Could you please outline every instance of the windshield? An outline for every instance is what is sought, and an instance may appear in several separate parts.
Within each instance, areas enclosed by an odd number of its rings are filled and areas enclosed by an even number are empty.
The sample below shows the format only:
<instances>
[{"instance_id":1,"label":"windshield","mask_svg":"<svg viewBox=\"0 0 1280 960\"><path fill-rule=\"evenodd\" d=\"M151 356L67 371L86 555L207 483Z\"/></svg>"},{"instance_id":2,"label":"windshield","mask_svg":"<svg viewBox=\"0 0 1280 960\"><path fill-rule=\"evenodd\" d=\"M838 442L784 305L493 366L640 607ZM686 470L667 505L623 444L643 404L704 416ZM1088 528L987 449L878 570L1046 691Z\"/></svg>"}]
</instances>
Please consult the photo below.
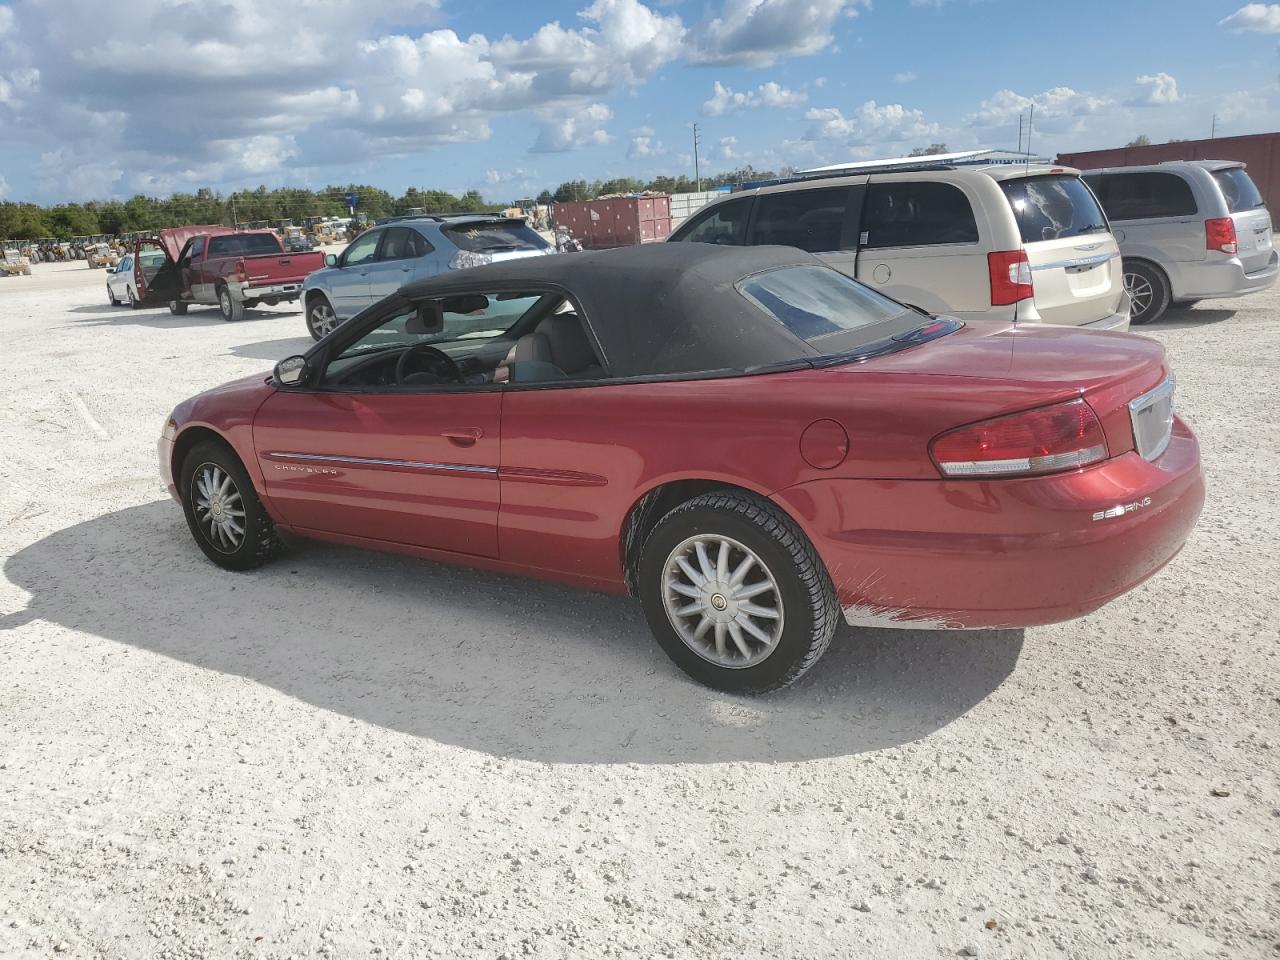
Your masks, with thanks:
<instances>
[{"instance_id":1,"label":"windshield","mask_svg":"<svg viewBox=\"0 0 1280 960\"><path fill-rule=\"evenodd\" d=\"M207 258L225 256L247 256L281 253L279 242L274 234L266 233L253 233L251 234L234 234L214 236L209 241Z\"/></svg>"},{"instance_id":2,"label":"windshield","mask_svg":"<svg viewBox=\"0 0 1280 960\"><path fill-rule=\"evenodd\" d=\"M814 349L825 355L849 353L919 325L924 318L898 302L888 299L839 272L825 267L805 265L781 268L746 278L735 286L744 297Z\"/></svg>"},{"instance_id":3,"label":"windshield","mask_svg":"<svg viewBox=\"0 0 1280 960\"><path fill-rule=\"evenodd\" d=\"M549 244L521 220L495 220L468 223L443 227L443 232L462 250L478 252L541 251L549 248Z\"/></svg>"},{"instance_id":4,"label":"windshield","mask_svg":"<svg viewBox=\"0 0 1280 960\"><path fill-rule=\"evenodd\" d=\"M1265 201L1244 168L1234 167L1216 171L1212 175L1220 188L1226 201L1229 214L1259 208L1265 206Z\"/></svg>"},{"instance_id":5,"label":"windshield","mask_svg":"<svg viewBox=\"0 0 1280 960\"><path fill-rule=\"evenodd\" d=\"M1004 181L1001 186L1011 206L1019 226L1022 242L1029 243L1052 240L1108 231L1104 215L1094 196L1079 177L1074 175L1036 177Z\"/></svg>"}]
</instances>

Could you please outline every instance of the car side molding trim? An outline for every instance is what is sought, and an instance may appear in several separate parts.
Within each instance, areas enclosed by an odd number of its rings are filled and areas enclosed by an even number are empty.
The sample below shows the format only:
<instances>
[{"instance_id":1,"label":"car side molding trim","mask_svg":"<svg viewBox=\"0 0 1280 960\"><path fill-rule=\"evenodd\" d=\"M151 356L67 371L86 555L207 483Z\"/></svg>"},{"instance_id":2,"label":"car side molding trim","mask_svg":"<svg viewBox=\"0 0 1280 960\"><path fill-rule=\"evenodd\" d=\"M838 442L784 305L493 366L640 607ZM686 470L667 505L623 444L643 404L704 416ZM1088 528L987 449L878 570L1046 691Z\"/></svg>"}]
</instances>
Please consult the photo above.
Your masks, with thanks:
<instances>
[{"instance_id":1,"label":"car side molding trim","mask_svg":"<svg viewBox=\"0 0 1280 960\"><path fill-rule=\"evenodd\" d=\"M498 467L466 464L421 462L392 459L356 457L350 456L313 454L290 452L269 452L265 456L272 459L330 462L366 466L381 466L402 469L471 474L497 477Z\"/></svg>"}]
</instances>

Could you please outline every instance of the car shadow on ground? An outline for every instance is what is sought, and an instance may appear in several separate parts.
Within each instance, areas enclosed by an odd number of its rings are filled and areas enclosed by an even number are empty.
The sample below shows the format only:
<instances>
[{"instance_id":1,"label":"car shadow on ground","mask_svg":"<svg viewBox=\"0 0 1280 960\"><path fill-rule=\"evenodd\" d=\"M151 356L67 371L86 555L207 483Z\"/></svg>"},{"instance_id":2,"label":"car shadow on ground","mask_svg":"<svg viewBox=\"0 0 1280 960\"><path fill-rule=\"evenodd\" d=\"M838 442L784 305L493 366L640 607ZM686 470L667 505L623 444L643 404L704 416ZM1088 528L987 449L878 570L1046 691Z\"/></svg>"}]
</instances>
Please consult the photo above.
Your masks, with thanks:
<instances>
[{"instance_id":1,"label":"car shadow on ground","mask_svg":"<svg viewBox=\"0 0 1280 960\"><path fill-rule=\"evenodd\" d=\"M108 304L90 304L70 308L68 313L89 314L96 319L73 320L72 324L86 326L130 324L166 329L226 324L216 307L194 306L187 315L172 315L166 307L151 307L135 310L127 306L114 307ZM247 309L239 323L247 323L286 315L292 311Z\"/></svg>"},{"instance_id":2,"label":"car shadow on ground","mask_svg":"<svg viewBox=\"0 0 1280 960\"><path fill-rule=\"evenodd\" d=\"M0 632L39 618L207 669L245 677L321 708L404 733L495 755L547 762L676 762L789 761L854 754L915 741L950 723L989 695L1014 669L1023 643L1022 631L952 632L841 629L831 650L803 681L786 690L758 698L731 697L703 688L681 674L652 640L637 601L351 548L304 543L255 573L231 574L214 568L193 544L177 505L166 500L118 511L56 532L16 553L3 566L6 577L31 595L27 609L0 618Z\"/></svg>"},{"instance_id":3,"label":"car shadow on ground","mask_svg":"<svg viewBox=\"0 0 1280 960\"><path fill-rule=\"evenodd\" d=\"M283 338L233 346L230 350L231 354L238 357L276 362L287 357L303 354L317 343L310 335L294 338Z\"/></svg>"},{"instance_id":4,"label":"car shadow on ground","mask_svg":"<svg viewBox=\"0 0 1280 960\"><path fill-rule=\"evenodd\" d=\"M1233 309L1195 308L1170 307L1163 316L1148 324L1133 327L1131 332L1140 333L1145 330L1174 329L1210 325L1223 322L1234 317L1237 311Z\"/></svg>"}]
</instances>

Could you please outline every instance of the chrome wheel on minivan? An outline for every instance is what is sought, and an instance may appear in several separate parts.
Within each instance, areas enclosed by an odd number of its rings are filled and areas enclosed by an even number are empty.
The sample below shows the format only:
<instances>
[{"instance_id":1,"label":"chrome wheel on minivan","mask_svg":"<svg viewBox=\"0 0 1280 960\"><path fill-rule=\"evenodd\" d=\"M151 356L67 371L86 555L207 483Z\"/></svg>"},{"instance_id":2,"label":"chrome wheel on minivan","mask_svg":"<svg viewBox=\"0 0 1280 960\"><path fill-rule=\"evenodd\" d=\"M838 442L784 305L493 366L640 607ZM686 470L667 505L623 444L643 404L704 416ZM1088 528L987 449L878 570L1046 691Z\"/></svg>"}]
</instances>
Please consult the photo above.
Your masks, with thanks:
<instances>
[{"instance_id":1,"label":"chrome wheel on minivan","mask_svg":"<svg viewBox=\"0 0 1280 960\"><path fill-rule=\"evenodd\" d=\"M1145 324L1153 321L1163 314L1169 305L1170 293L1168 284L1163 275L1158 269L1139 262L1125 262L1123 269L1123 282L1130 299L1130 323L1135 324Z\"/></svg>"}]
</instances>

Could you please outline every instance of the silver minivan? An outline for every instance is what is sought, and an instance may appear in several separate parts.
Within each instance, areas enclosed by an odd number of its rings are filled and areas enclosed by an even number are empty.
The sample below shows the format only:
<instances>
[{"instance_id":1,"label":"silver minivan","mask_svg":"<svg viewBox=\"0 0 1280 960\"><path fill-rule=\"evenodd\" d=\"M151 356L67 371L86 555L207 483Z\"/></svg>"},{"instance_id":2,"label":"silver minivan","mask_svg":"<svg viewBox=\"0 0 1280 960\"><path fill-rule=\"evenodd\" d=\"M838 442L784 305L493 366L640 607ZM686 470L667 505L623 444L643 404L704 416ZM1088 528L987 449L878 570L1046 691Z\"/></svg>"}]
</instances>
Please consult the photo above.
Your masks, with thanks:
<instances>
[{"instance_id":1,"label":"silver minivan","mask_svg":"<svg viewBox=\"0 0 1280 960\"><path fill-rule=\"evenodd\" d=\"M777 244L796 246L821 256L842 272L900 301L934 314L945 313L963 318L1060 324L1103 330L1128 328L1129 302L1122 283L1119 250L1096 199L1073 168L1018 164L955 168L933 165L898 171L793 181L736 192L697 211L668 240L752 245Z\"/></svg>"},{"instance_id":2,"label":"silver minivan","mask_svg":"<svg viewBox=\"0 0 1280 960\"><path fill-rule=\"evenodd\" d=\"M1189 305L1201 299L1236 297L1270 288L1280 273L1280 258L1273 247L1271 215L1242 162L1215 160L1197 160L1089 170L1084 175L1109 217L1123 257L1125 283L1132 300L1132 323L1142 324L1158 319L1170 305Z\"/></svg>"}]
</instances>

